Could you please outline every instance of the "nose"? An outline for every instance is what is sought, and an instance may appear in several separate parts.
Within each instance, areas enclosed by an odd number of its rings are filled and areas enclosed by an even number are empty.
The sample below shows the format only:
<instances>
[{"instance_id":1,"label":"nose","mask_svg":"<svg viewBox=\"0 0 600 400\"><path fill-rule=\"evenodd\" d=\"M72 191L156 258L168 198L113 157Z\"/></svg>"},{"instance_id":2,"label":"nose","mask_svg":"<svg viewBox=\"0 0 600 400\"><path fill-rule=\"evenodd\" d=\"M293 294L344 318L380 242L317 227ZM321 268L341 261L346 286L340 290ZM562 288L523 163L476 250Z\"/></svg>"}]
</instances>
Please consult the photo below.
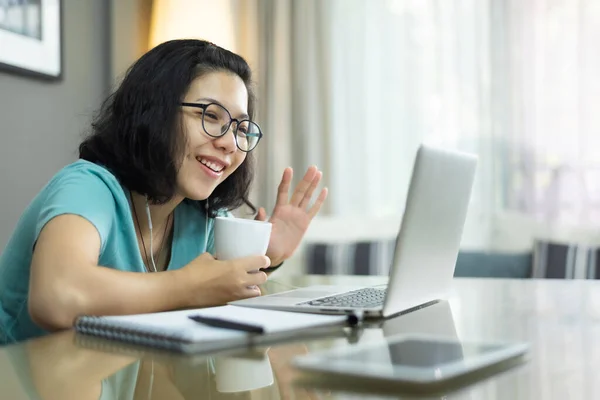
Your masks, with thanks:
<instances>
[{"instance_id":1,"label":"nose","mask_svg":"<svg viewBox=\"0 0 600 400\"><path fill-rule=\"evenodd\" d=\"M221 150L222 150L226 153L234 153L237 149L236 141L234 133L234 123L232 123L229 128L227 132L223 135L217 138L213 141L214 146Z\"/></svg>"}]
</instances>

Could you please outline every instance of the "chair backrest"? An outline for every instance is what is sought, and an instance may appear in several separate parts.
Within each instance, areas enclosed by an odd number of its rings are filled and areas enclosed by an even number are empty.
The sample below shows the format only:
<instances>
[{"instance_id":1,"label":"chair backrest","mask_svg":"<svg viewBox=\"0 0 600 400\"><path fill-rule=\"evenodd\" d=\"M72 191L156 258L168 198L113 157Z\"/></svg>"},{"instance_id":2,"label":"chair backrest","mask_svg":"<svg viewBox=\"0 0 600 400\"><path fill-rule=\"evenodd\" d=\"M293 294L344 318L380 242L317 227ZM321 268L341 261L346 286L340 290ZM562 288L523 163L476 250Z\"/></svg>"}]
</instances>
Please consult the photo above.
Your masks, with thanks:
<instances>
[{"instance_id":1,"label":"chair backrest","mask_svg":"<svg viewBox=\"0 0 600 400\"><path fill-rule=\"evenodd\" d=\"M466 277L531 278L560 278L564 279L579 278L600 279L600 230L588 229L580 227L543 223L523 214L504 212L496 215L491 222L491 233L487 242L482 244L475 240L484 228L473 218L466 224L463 243L457 261L455 276ZM317 274L388 275L391 263L396 235L400 225L401 216L384 218L362 217L347 218L335 217L317 217L312 223L305 237L294 267L286 268L287 272Z\"/></svg>"}]
</instances>

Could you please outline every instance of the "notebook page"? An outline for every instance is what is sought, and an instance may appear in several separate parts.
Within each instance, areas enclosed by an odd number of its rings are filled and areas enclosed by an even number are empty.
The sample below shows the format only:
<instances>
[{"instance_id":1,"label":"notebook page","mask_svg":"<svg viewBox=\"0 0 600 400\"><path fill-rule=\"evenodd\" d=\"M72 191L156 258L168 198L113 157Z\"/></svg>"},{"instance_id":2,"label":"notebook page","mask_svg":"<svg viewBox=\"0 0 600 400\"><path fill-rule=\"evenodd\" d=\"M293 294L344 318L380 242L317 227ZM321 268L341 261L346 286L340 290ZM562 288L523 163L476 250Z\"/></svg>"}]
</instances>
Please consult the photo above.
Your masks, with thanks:
<instances>
[{"instance_id":1,"label":"notebook page","mask_svg":"<svg viewBox=\"0 0 600 400\"><path fill-rule=\"evenodd\" d=\"M264 328L266 333L273 333L345 322L346 316L330 316L257 309L227 305L225 306L158 313L100 317L104 322L119 328L134 329L148 333L158 333L176 337L194 342L205 341L219 341L231 339L241 339L250 334L245 332L208 326L189 319L189 315L199 315L225 319L231 321L249 323L260 325Z\"/></svg>"},{"instance_id":2,"label":"notebook page","mask_svg":"<svg viewBox=\"0 0 600 400\"><path fill-rule=\"evenodd\" d=\"M195 311L196 315L226 319L231 321L261 325L264 328L266 333L274 333L320 326L328 325L345 322L348 316L329 315L267 310L261 309L228 305L219 307L200 309Z\"/></svg>"},{"instance_id":3,"label":"notebook page","mask_svg":"<svg viewBox=\"0 0 600 400\"><path fill-rule=\"evenodd\" d=\"M245 332L216 328L200 324L188 318L189 315L197 314L199 310L184 310L178 311L132 315L114 316L107 316L101 318L104 322L119 328L134 329L146 333L158 333L177 337L184 340L197 341L212 341L242 338L245 336Z\"/></svg>"}]
</instances>

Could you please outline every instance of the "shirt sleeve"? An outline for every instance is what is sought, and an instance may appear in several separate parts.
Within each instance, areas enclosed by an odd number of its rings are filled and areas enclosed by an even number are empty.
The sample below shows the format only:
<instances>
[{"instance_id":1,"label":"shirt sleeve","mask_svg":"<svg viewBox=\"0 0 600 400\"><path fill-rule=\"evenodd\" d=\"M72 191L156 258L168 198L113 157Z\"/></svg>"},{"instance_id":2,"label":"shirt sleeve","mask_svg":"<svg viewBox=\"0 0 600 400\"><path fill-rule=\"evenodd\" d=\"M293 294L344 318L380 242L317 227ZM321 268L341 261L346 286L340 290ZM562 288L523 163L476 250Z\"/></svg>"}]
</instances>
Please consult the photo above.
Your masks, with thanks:
<instances>
[{"instance_id":1,"label":"shirt sleeve","mask_svg":"<svg viewBox=\"0 0 600 400\"><path fill-rule=\"evenodd\" d=\"M71 214L81 216L94 225L99 234L101 241L101 252L105 247L107 238L112 228L116 207L114 197L109 184L100 176L92 171L80 170L75 170L56 178L46 188L35 230L36 241L44 226L55 217L66 214Z\"/></svg>"}]
</instances>

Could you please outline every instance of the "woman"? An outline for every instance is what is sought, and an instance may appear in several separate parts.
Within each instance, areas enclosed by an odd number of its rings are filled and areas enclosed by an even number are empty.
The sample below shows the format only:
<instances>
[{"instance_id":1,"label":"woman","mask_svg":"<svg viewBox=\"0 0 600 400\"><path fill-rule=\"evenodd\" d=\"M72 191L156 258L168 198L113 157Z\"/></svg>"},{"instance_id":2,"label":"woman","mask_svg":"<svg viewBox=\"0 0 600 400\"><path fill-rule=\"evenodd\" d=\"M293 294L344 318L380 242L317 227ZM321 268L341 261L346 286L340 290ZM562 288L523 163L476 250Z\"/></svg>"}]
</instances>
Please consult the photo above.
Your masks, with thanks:
<instances>
[{"instance_id":1,"label":"woman","mask_svg":"<svg viewBox=\"0 0 600 400\"><path fill-rule=\"evenodd\" d=\"M312 206L307 207L321 178L321 172L311 166L288 200L292 169L285 169L278 191L276 206L271 214L272 235L266 255L226 261L216 260L211 254L213 243L213 217L246 204L253 173L251 155L263 134L253 121L255 106L249 66L241 57L208 42L196 40L177 40L161 44L144 55L131 67L119 88L104 104L93 126L92 134L80 145L80 159L57 173L24 212L0 260L0 340L6 343L23 340L70 327L78 315L130 314L219 305L234 300L261 295L257 286L267 279L266 272L247 273L259 269L268 272L292 255L327 195L326 189L322 190ZM266 220L266 212L261 207L255 219Z\"/></svg>"}]
</instances>

